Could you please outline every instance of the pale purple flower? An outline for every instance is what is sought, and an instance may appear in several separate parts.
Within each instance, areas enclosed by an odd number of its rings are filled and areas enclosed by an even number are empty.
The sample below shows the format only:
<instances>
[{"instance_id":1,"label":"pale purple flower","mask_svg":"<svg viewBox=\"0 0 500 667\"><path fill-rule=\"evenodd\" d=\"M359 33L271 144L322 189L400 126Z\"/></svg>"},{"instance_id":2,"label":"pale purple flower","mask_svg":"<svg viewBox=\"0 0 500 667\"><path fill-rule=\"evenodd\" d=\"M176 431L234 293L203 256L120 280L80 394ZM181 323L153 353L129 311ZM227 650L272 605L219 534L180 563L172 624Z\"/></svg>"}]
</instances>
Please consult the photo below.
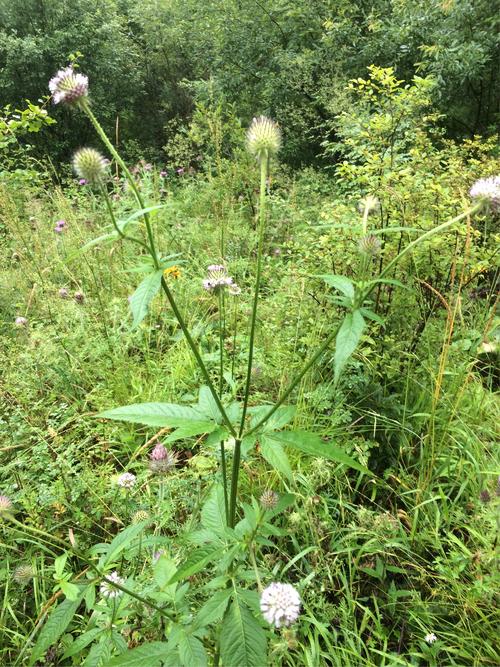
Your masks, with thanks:
<instances>
[{"instance_id":1,"label":"pale purple flower","mask_svg":"<svg viewBox=\"0 0 500 667\"><path fill-rule=\"evenodd\" d=\"M291 584L272 583L262 591L260 602L260 608L263 615L267 622L278 628L282 626L288 626L295 622L300 614L301 600L298 592Z\"/></svg>"},{"instance_id":2,"label":"pale purple flower","mask_svg":"<svg viewBox=\"0 0 500 667\"><path fill-rule=\"evenodd\" d=\"M85 178L80 178L78 182L80 186L82 186L86 185L87 181Z\"/></svg>"},{"instance_id":3,"label":"pale purple flower","mask_svg":"<svg viewBox=\"0 0 500 667\"><path fill-rule=\"evenodd\" d=\"M13 508L13 504L9 497L5 495L0 495L0 516L7 514L12 512Z\"/></svg>"},{"instance_id":4,"label":"pale purple flower","mask_svg":"<svg viewBox=\"0 0 500 667\"><path fill-rule=\"evenodd\" d=\"M185 173L185 169L183 167L179 167L181 168L176 169L176 173L179 175L183 175Z\"/></svg>"},{"instance_id":5,"label":"pale purple flower","mask_svg":"<svg viewBox=\"0 0 500 667\"><path fill-rule=\"evenodd\" d=\"M18 327L26 327L28 324L28 319L22 316L19 316L15 318L15 325Z\"/></svg>"},{"instance_id":6,"label":"pale purple flower","mask_svg":"<svg viewBox=\"0 0 500 667\"><path fill-rule=\"evenodd\" d=\"M428 644L432 644L437 640L437 636L433 633L429 633L425 635L424 639Z\"/></svg>"},{"instance_id":7,"label":"pale purple flower","mask_svg":"<svg viewBox=\"0 0 500 667\"><path fill-rule=\"evenodd\" d=\"M476 181L471 188L469 192L472 199L483 199L488 200L491 205L495 210L500 208L500 176L491 176L493 177L482 178Z\"/></svg>"},{"instance_id":8,"label":"pale purple flower","mask_svg":"<svg viewBox=\"0 0 500 667\"><path fill-rule=\"evenodd\" d=\"M113 583L124 586L125 581L122 577L121 578L116 570L105 576L105 580L101 583L100 588L100 592L102 596L108 599L112 599L122 594L122 591L114 587Z\"/></svg>"},{"instance_id":9,"label":"pale purple flower","mask_svg":"<svg viewBox=\"0 0 500 667\"><path fill-rule=\"evenodd\" d=\"M153 564L157 564L156 563L161 557L161 556L165 554L165 550L163 549L159 549L159 550L154 552L152 556L152 557Z\"/></svg>"},{"instance_id":10,"label":"pale purple flower","mask_svg":"<svg viewBox=\"0 0 500 667\"><path fill-rule=\"evenodd\" d=\"M132 489L136 482L136 476L128 472L121 474L117 479L117 484L121 487L127 489Z\"/></svg>"},{"instance_id":11,"label":"pale purple flower","mask_svg":"<svg viewBox=\"0 0 500 667\"><path fill-rule=\"evenodd\" d=\"M62 102L71 105L79 105L88 97L88 77L76 71L70 66L62 70L59 70L55 76L49 81L49 89L52 95L53 100L55 104Z\"/></svg>"},{"instance_id":12,"label":"pale purple flower","mask_svg":"<svg viewBox=\"0 0 500 667\"><path fill-rule=\"evenodd\" d=\"M65 288L60 288L58 293L59 293L60 298L64 299L68 298L69 294L68 290Z\"/></svg>"},{"instance_id":13,"label":"pale purple flower","mask_svg":"<svg viewBox=\"0 0 500 667\"><path fill-rule=\"evenodd\" d=\"M225 288L229 288L229 292L233 295L237 295L241 292L240 288L235 284L233 278L227 274L226 268L222 265L215 264L207 266L207 271L208 273L207 278L202 281L202 285L205 290L217 293Z\"/></svg>"},{"instance_id":14,"label":"pale purple flower","mask_svg":"<svg viewBox=\"0 0 500 667\"><path fill-rule=\"evenodd\" d=\"M54 230L57 233L62 233L64 229L66 226L66 221L64 220L58 220L55 225Z\"/></svg>"},{"instance_id":15,"label":"pale purple flower","mask_svg":"<svg viewBox=\"0 0 500 667\"><path fill-rule=\"evenodd\" d=\"M168 450L162 443L158 442L153 449L150 455L150 463L149 465L151 472L160 474L161 473L165 473L176 466L177 462L177 453Z\"/></svg>"},{"instance_id":16,"label":"pale purple flower","mask_svg":"<svg viewBox=\"0 0 500 667\"><path fill-rule=\"evenodd\" d=\"M167 171L162 170L159 174L161 178L165 178L167 175Z\"/></svg>"}]
</instances>

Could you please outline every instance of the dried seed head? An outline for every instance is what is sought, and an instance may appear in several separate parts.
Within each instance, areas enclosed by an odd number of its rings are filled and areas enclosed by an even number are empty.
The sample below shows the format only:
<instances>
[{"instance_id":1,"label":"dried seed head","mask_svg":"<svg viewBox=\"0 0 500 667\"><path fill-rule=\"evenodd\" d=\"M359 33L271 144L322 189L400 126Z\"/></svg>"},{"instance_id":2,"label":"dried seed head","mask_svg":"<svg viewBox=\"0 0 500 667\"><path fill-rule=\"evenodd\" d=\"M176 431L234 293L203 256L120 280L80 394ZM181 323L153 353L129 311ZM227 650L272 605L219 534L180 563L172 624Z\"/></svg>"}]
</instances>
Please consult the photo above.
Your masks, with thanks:
<instances>
[{"instance_id":1,"label":"dried seed head","mask_svg":"<svg viewBox=\"0 0 500 667\"><path fill-rule=\"evenodd\" d=\"M88 76L76 72L71 66L59 71L49 82L49 89L52 95L53 100L55 104L62 102L71 106L80 106L87 99L88 93Z\"/></svg>"},{"instance_id":2,"label":"dried seed head","mask_svg":"<svg viewBox=\"0 0 500 667\"><path fill-rule=\"evenodd\" d=\"M371 257L376 257L380 255L381 247L381 242L374 234L370 234L364 236L360 239L358 244L358 248L361 254Z\"/></svg>"},{"instance_id":3,"label":"dried seed head","mask_svg":"<svg viewBox=\"0 0 500 667\"><path fill-rule=\"evenodd\" d=\"M144 510L137 510L133 515L131 520L132 524L136 524L145 521L149 520L150 516L148 512Z\"/></svg>"},{"instance_id":4,"label":"dried seed head","mask_svg":"<svg viewBox=\"0 0 500 667\"><path fill-rule=\"evenodd\" d=\"M264 116L259 116L258 118L254 118L247 131L247 147L250 153L254 155L258 160L266 159L277 154L281 147L281 132L277 124L272 120Z\"/></svg>"},{"instance_id":5,"label":"dried seed head","mask_svg":"<svg viewBox=\"0 0 500 667\"><path fill-rule=\"evenodd\" d=\"M75 153L72 161L73 169L79 177L87 183L92 184L99 184L105 177L109 162L100 152L92 148L82 148Z\"/></svg>"},{"instance_id":6,"label":"dried seed head","mask_svg":"<svg viewBox=\"0 0 500 667\"><path fill-rule=\"evenodd\" d=\"M23 564L16 568L13 574L13 580L17 583L24 587L33 579L34 575L34 571L31 565L27 564Z\"/></svg>"},{"instance_id":7,"label":"dried seed head","mask_svg":"<svg viewBox=\"0 0 500 667\"><path fill-rule=\"evenodd\" d=\"M262 494L260 498L260 503L263 509L267 510L271 510L275 508L278 502L279 498L278 494L270 489L266 489Z\"/></svg>"}]
</instances>

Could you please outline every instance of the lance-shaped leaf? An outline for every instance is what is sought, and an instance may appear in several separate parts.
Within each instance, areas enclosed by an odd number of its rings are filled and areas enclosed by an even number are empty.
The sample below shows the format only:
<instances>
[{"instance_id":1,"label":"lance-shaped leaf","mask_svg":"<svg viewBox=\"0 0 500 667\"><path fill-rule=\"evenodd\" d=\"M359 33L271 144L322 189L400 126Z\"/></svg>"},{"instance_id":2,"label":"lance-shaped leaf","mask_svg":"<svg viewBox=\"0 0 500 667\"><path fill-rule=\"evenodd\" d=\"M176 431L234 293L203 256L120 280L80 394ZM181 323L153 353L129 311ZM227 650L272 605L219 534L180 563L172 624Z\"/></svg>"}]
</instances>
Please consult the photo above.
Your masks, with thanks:
<instances>
[{"instance_id":1,"label":"lance-shaped leaf","mask_svg":"<svg viewBox=\"0 0 500 667\"><path fill-rule=\"evenodd\" d=\"M263 667L268 664L266 634L259 622L252 613L241 595L236 591L232 603L223 618L220 637L220 647L222 664L233 667Z\"/></svg>"},{"instance_id":2,"label":"lance-shaped leaf","mask_svg":"<svg viewBox=\"0 0 500 667\"><path fill-rule=\"evenodd\" d=\"M342 371L351 355L352 355L358 344L365 326L365 321L360 311L356 310L347 314L337 334L334 359L334 382L337 384Z\"/></svg>"},{"instance_id":3,"label":"lance-shaped leaf","mask_svg":"<svg viewBox=\"0 0 500 667\"><path fill-rule=\"evenodd\" d=\"M133 328L137 327L142 321L147 314L150 303L159 290L161 285L161 279L163 274L163 270L159 270L147 275L139 285L133 294L130 298L130 306L133 316Z\"/></svg>"},{"instance_id":4,"label":"lance-shaped leaf","mask_svg":"<svg viewBox=\"0 0 500 667\"><path fill-rule=\"evenodd\" d=\"M135 423L156 427L179 427L188 425L194 422L206 424L206 420L204 420L202 415L192 407L188 406L166 403L141 403L124 406L104 411L95 416L114 420ZM204 432L203 428L200 432Z\"/></svg>"},{"instance_id":5,"label":"lance-shaped leaf","mask_svg":"<svg viewBox=\"0 0 500 667\"><path fill-rule=\"evenodd\" d=\"M323 279L327 284L333 287L344 294L348 299L353 300L355 293L355 289L354 285L351 280L344 276L339 275L327 274L320 275L316 275L315 277Z\"/></svg>"}]
</instances>

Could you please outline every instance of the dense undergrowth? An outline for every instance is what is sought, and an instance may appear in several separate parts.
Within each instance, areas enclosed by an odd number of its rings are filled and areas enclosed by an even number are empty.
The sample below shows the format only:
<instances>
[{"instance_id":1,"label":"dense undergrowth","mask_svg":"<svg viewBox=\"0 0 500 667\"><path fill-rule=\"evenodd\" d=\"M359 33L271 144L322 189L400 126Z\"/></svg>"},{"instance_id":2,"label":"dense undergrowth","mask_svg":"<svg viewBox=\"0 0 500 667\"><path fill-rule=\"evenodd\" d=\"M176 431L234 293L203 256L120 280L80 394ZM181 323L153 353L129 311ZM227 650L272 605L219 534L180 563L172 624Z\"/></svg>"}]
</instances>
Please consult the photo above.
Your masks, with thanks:
<instances>
[{"instance_id":1,"label":"dense undergrowth","mask_svg":"<svg viewBox=\"0 0 500 667\"><path fill-rule=\"evenodd\" d=\"M223 531L212 491L220 481L220 454L214 438L96 418L96 413L121 405L155 401L195 404L204 381L170 307L158 295L141 325L133 328L128 299L139 284L136 247L121 240L87 245L108 228L107 210L97 191L68 179L56 187L47 176L29 177L13 172L0 183L1 493L13 501L15 520L0 523L1 665L160 665L155 642L176 641L165 665L219 664L216 631L228 600L214 582L223 578L224 563L207 560L203 567L188 569L193 545L203 548L205 530ZM408 253L391 275L401 283L379 284L371 297L373 316L337 384L332 344L292 393L288 428L315 433L356 462L359 468L289 450L286 464L261 450L242 452L239 517L249 521L264 491L272 489L282 500L269 513L269 532L252 546L239 574L245 592L242 627L257 619L269 637L268 664L290 666L498 665L498 563L495 551L499 518L497 363L496 266L498 214L484 209ZM357 118L340 118L338 131L344 158L334 173L276 167L270 180L250 406L272 404L303 363L344 316L335 291L318 276L342 274L355 281L363 270L378 273L410 240L468 209L470 185L480 177L499 173L494 141L476 139L459 144L440 139L421 110L428 106L425 80L403 89L388 72L374 69L361 88ZM208 265L223 261L242 293L227 298L222 394L230 400L242 400L257 248L258 168L242 150L242 132L232 124L233 159L220 155L216 136L200 169L169 171L143 163L135 170L135 180L147 205L163 205L150 213L158 248L174 258L177 269L165 275L213 379L219 381L221 302L201 286ZM291 582L300 592L303 610L292 627L270 630L259 615L255 591L273 581ZM366 225L381 243L380 253L359 268L364 206L358 200L371 193L379 200ZM120 174L108 185L118 219L133 213L133 194ZM89 562L118 571L129 593L107 595ZM157 440L165 442L178 458L165 474L152 473L150 455ZM129 648L151 647L134 662L119 662ZM125 471L136 476L131 490L116 483ZM387 104L404 119L387 127ZM175 621L159 614L156 607L174 609ZM366 88L379 91L378 111Z\"/></svg>"}]
</instances>

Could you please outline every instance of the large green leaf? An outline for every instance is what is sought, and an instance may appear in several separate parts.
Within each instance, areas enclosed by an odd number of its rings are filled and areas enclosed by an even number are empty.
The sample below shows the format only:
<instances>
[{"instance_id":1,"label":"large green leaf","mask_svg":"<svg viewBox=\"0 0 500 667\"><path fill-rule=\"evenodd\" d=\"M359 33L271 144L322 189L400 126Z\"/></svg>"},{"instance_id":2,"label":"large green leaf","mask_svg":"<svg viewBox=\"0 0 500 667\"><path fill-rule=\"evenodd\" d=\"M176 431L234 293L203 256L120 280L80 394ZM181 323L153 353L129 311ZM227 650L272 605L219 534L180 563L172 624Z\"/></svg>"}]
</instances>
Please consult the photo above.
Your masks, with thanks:
<instances>
[{"instance_id":1,"label":"large green leaf","mask_svg":"<svg viewBox=\"0 0 500 667\"><path fill-rule=\"evenodd\" d=\"M207 655L203 645L199 639L188 633L183 630L180 634L178 645L178 651L182 666L183 667L207 667Z\"/></svg>"},{"instance_id":2,"label":"large green leaf","mask_svg":"<svg viewBox=\"0 0 500 667\"><path fill-rule=\"evenodd\" d=\"M213 488L207 501L205 502L201 511L201 522L204 528L206 528L214 532L218 535L221 535L225 533L227 524L226 517L225 508L224 491L222 485L216 485Z\"/></svg>"},{"instance_id":3,"label":"large green leaf","mask_svg":"<svg viewBox=\"0 0 500 667\"><path fill-rule=\"evenodd\" d=\"M232 589L224 589L218 591L212 596L207 601L200 609L194 621L194 627L198 628L206 626L221 620L227 607L230 598L232 594Z\"/></svg>"},{"instance_id":4,"label":"large green leaf","mask_svg":"<svg viewBox=\"0 0 500 667\"><path fill-rule=\"evenodd\" d=\"M268 666L266 633L241 597L237 593L223 618L220 639L220 647L222 664L231 667L263 667Z\"/></svg>"},{"instance_id":5,"label":"large green leaf","mask_svg":"<svg viewBox=\"0 0 500 667\"><path fill-rule=\"evenodd\" d=\"M139 285L133 294L130 298L130 306L133 316L133 328L137 327L142 321L147 314L150 303L160 289L163 270L158 270L147 275Z\"/></svg>"},{"instance_id":6,"label":"large green leaf","mask_svg":"<svg viewBox=\"0 0 500 667\"><path fill-rule=\"evenodd\" d=\"M355 293L355 289L354 285L351 280L344 276L339 275L327 274L320 275L316 275L315 277L323 279L327 284L333 287L344 294L348 299L353 300Z\"/></svg>"},{"instance_id":7,"label":"large green leaf","mask_svg":"<svg viewBox=\"0 0 500 667\"><path fill-rule=\"evenodd\" d=\"M133 540L143 531L147 524L147 521L143 521L129 526L116 535L109 545L106 553L102 555L99 564L100 567L105 568L111 563L115 562L123 550L130 545Z\"/></svg>"},{"instance_id":8,"label":"large green leaf","mask_svg":"<svg viewBox=\"0 0 500 667\"><path fill-rule=\"evenodd\" d=\"M357 462L341 450L330 443L325 443L318 434L300 431L282 431L271 434L266 434L268 438L273 439L288 446L301 451L312 456L325 458L332 461L344 464L361 472L371 475L370 471Z\"/></svg>"},{"instance_id":9,"label":"large green leaf","mask_svg":"<svg viewBox=\"0 0 500 667\"><path fill-rule=\"evenodd\" d=\"M191 407L187 406L167 403L138 403L107 410L96 415L97 417L142 424L155 427L178 427L186 425L193 422L200 422L201 417L199 413Z\"/></svg>"},{"instance_id":10,"label":"large green leaf","mask_svg":"<svg viewBox=\"0 0 500 667\"><path fill-rule=\"evenodd\" d=\"M281 444L275 440L264 435L260 438L260 451L263 457L271 466L284 475L290 481L294 478L288 457Z\"/></svg>"},{"instance_id":11,"label":"large green leaf","mask_svg":"<svg viewBox=\"0 0 500 667\"><path fill-rule=\"evenodd\" d=\"M78 608L85 592L85 588L80 591L75 601L67 599L63 602L50 614L48 619L44 625L33 648L28 665L31 667L35 662L41 658L47 649L57 641L67 628Z\"/></svg>"},{"instance_id":12,"label":"large green leaf","mask_svg":"<svg viewBox=\"0 0 500 667\"><path fill-rule=\"evenodd\" d=\"M336 384L346 363L356 348L360 340L365 325L365 321L360 311L356 310L347 314L337 334L334 359L334 380Z\"/></svg>"},{"instance_id":13,"label":"large green leaf","mask_svg":"<svg viewBox=\"0 0 500 667\"><path fill-rule=\"evenodd\" d=\"M146 667L158 667L162 661L168 657L169 649L169 644L165 642L150 642L129 650L106 663L104 667Z\"/></svg>"}]
</instances>

